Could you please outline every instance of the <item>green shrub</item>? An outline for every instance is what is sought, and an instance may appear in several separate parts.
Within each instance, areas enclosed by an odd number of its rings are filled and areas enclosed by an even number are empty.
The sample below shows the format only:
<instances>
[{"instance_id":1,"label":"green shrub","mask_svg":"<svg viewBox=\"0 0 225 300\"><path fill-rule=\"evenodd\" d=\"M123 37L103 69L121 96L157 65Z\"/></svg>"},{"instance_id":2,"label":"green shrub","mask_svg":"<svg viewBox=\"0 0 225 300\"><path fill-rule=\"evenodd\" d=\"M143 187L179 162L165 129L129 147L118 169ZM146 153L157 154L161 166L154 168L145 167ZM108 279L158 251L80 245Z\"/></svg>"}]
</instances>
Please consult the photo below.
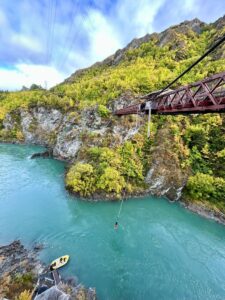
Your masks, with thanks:
<instances>
[{"instance_id":1,"label":"green shrub","mask_svg":"<svg viewBox=\"0 0 225 300\"><path fill-rule=\"evenodd\" d=\"M32 292L31 292L27 290L23 290L25 291L21 292L19 296L14 299L16 300L31 300L32 298Z\"/></svg>"},{"instance_id":2,"label":"green shrub","mask_svg":"<svg viewBox=\"0 0 225 300\"><path fill-rule=\"evenodd\" d=\"M138 150L132 142L128 141L123 144L120 150L120 154L122 159L122 172L127 178L128 179L135 179L136 182L141 181L143 181L144 177L143 176L143 165L140 157L137 151Z\"/></svg>"},{"instance_id":3,"label":"green shrub","mask_svg":"<svg viewBox=\"0 0 225 300\"><path fill-rule=\"evenodd\" d=\"M99 104L98 107L98 112L101 117L105 118L109 116L110 112L105 105L103 105Z\"/></svg>"},{"instance_id":4,"label":"green shrub","mask_svg":"<svg viewBox=\"0 0 225 300\"><path fill-rule=\"evenodd\" d=\"M187 190L192 199L201 200L207 199L211 197L215 191L214 182L214 178L211 176L207 174L197 173L196 175L192 176L189 177L187 184Z\"/></svg>"},{"instance_id":5,"label":"green shrub","mask_svg":"<svg viewBox=\"0 0 225 300\"><path fill-rule=\"evenodd\" d=\"M190 125L186 130L185 134L185 138L190 148L194 147L195 146L198 150L202 150L207 141L207 137L208 137L207 133L203 126L200 124L196 124L198 125Z\"/></svg>"},{"instance_id":6,"label":"green shrub","mask_svg":"<svg viewBox=\"0 0 225 300\"><path fill-rule=\"evenodd\" d=\"M125 181L124 179L116 169L112 167L106 167L103 173L100 177L97 183L97 185L98 189L102 190L108 193L115 192L118 196L122 193L121 192L125 187Z\"/></svg>"},{"instance_id":7,"label":"green shrub","mask_svg":"<svg viewBox=\"0 0 225 300\"><path fill-rule=\"evenodd\" d=\"M92 166L92 165L85 163L78 163L74 165L70 168L70 169L66 176L66 186L74 192L78 193L82 196L90 196L95 190L95 182L96 180L94 170Z\"/></svg>"},{"instance_id":8,"label":"green shrub","mask_svg":"<svg viewBox=\"0 0 225 300\"><path fill-rule=\"evenodd\" d=\"M190 199L198 200L202 200L221 201L225 201L225 181L223 178L215 177L211 176L207 174L197 173L196 175L189 177L186 188L187 194L192 198Z\"/></svg>"}]
</instances>

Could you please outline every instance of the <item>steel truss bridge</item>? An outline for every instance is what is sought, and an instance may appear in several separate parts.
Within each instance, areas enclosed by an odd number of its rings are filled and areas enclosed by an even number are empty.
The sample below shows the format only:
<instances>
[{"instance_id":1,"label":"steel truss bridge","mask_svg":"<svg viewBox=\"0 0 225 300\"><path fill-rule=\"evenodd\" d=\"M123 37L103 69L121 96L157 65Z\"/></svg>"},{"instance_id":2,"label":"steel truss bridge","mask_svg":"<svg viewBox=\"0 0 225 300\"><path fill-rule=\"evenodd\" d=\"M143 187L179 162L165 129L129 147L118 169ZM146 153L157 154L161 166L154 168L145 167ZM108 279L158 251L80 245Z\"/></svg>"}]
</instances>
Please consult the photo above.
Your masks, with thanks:
<instances>
[{"instance_id":1,"label":"steel truss bridge","mask_svg":"<svg viewBox=\"0 0 225 300\"><path fill-rule=\"evenodd\" d=\"M150 109L152 114L162 114L166 115L185 114L192 114L196 113L199 114L206 113L225 112L225 72L223 72L210 77L206 78L200 81L172 90L161 93L158 91L150 93L140 98L142 101L139 103L125 107L116 111L115 110L115 115L121 116L126 115L144 113L148 113Z\"/></svg>"}]
</instances>

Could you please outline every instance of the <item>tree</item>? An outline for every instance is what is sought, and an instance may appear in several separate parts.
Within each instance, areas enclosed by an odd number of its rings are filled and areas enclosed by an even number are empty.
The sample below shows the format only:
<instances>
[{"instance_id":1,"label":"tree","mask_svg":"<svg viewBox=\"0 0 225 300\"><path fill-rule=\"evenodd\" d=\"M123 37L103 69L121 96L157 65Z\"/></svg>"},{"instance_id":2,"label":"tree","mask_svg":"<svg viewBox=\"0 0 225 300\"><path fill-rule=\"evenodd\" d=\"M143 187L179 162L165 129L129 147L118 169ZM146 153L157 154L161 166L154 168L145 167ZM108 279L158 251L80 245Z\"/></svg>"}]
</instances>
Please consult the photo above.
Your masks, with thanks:
<instances>
[{"instance_id":1,"label":"tree","mask_svg":"<svg viewBox=\"0 0 225 300\"><path fill-rule=\"evenodd\" d=\"M96 180L94 171L93 167L89 164L85 163L78 163L74 165L70 168L70 169L66 176L66 184L68 188L75 192L80 194L82 196L90 196L95 190L95 182Z\"/></svg>"},{"instance_id":2,"label":"tree","mask_svg":"<svg viewBox=\"0 0 225 300\"><path fill-rule=\"evenodd\" d=\"M22 86L21 91L28 91L30 89L26 87L27 86Z\"/></svg>"},{"instance_id":3,"label":"tree","mask_svg":"<svg viewBox=\"0 0 225 300\"><path fill-rule=\"evenodd\" d=\"M33 90L44 90L44 89L41 85L33 84L30 86L30 90L32 91Z\"/></svg>"},{"instance_id":4,"label":"tree","mask_svg":"<svg viewBox=\"0 0 225 300\"><path fill-rule=\"evenodd\" d=\"M125 186L125 181L124 179L117 170L111 167L107 167L104 172L100 177L98 181L97 186L98 188L107 192L115 192L119 196L122 190Z\"/></svg>"}]
</instances>

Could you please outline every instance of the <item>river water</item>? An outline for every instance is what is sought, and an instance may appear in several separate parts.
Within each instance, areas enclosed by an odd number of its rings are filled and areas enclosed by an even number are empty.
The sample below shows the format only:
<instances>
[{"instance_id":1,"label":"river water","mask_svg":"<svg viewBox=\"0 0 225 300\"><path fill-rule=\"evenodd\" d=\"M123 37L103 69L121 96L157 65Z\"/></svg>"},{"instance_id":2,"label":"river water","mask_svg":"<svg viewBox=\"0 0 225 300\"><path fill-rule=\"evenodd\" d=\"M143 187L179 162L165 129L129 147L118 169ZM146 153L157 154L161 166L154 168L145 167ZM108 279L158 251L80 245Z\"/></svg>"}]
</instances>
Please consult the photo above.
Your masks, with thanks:
<instances>
[{"instance_id":1,"label":"river water","mask_svg":"<svg viewBox=\"0 0 225 300\"><path fill-rule=\"evenodd\" d=\"M120 203L94 203L81 201L69 195L64 188L64 178L65 164L52 159L30 159L30 154L43 150L39 147L0 144L0 243L4 244L19 238L26 246L30 247L36 242L45 244L45 249L40 253L40 258L47 263L64 254L69 254L71 258L69 263L62 271L64 276L77 275L79 279L84 285L96 287L98 298L102 300L108 299L113 300L190 299L225 299L225 227L200 217L186 210L179 205L170 203L164 199L149 197L131 200L124 202L120 220L119 230L115 231L113 227Z\"/></svg>"}]
</instances>

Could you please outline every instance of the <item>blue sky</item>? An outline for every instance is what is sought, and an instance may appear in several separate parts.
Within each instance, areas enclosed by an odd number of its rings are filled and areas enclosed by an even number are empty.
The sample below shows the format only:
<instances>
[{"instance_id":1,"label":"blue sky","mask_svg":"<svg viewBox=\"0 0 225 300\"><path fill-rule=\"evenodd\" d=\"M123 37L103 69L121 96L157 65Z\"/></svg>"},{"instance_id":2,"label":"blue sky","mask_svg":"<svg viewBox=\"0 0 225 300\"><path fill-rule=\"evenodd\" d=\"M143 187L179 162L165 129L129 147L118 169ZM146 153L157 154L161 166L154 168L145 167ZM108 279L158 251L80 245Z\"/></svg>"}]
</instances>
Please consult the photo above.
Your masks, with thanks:
<instances>
[{"instance_id":1,"label":"blue sky","mask_svg":"<svg viewBox=\"0 0 225 300\"><path fill-rule=\"evenodd\" d=\"M185 20L190 20L196 17L205 22L209 23L214 21L225 14L225 0L219 0L91 0L18 0L14 1L8 0L0 0L0 89L19 90L23 85L30 86L33 82L50 87L62 81L77 69L86 67L109 56L119 48L126 46L133 38L142 36L147 33L160 32L168 27L179 23Z\"/></svg>"}]
</instances>

